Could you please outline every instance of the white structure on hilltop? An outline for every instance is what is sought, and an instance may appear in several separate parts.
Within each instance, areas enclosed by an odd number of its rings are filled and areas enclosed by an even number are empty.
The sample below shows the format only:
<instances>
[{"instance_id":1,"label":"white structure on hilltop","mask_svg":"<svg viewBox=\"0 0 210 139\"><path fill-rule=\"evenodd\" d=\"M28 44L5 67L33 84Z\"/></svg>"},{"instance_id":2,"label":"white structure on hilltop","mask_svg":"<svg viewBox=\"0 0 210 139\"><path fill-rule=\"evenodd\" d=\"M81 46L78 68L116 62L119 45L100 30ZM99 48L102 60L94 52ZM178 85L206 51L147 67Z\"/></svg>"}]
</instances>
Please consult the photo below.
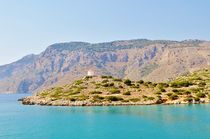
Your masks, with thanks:
<instances>
[{"instance_id":1,"label":"white structure on hilltop","mask_svg":"<svg viewBox=\"0 0 210 139\"><path fill-rule=\"evenodd\" d=\"M93 70L88 70L87 75L88 76L94 76L95 74Z\"/></svg>"}]
</instances>

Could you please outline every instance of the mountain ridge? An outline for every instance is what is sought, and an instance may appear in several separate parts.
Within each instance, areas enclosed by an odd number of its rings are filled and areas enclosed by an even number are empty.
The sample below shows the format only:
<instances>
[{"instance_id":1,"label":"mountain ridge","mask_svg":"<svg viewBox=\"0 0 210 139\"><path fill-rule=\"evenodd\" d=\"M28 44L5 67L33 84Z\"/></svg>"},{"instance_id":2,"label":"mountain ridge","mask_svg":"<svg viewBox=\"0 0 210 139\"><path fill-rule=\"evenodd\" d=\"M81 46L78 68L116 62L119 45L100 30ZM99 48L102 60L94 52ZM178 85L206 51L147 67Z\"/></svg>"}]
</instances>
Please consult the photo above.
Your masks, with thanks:
<instances>
[{"instance_id":1,"label":"mountain ridge","mask_svg":"<svg viewBox=\"0 0 210 139\"><path fill-rule=\"evenodd\" d=\"M53 44L47 47L47 49L38 55L30 55L22 58L22 59L7 65L0 66L0 92L15 93L19 92L23 93L30 92L35 92L41 89L49 87L58 84L64 84L75 80L87 74L88 69L94 70L99 75L111 75L122 78L126 78L128 77L133 80L137 80L142 79L154 81L166 81L178 75L186 73L193 70L209 67L210 59L210 41L194 40L175 41L163 40L134 39L136 40L124 40L101 43L74 42L58 43ZM166 75L161 72L163 69L167 70Z\"/></svg>"}]
</instances>

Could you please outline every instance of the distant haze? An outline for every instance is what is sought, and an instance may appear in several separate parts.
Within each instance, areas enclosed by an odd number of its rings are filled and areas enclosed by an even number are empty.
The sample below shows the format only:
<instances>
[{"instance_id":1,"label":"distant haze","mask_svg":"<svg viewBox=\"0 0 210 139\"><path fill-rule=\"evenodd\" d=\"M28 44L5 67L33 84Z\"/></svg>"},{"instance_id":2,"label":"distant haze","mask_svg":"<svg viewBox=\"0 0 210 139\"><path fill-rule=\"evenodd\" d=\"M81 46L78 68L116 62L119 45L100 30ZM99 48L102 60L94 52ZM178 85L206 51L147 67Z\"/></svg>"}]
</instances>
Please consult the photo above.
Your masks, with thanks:
<instances>
[{"instance_id":1,"label":"distant haze","mask_svg":"<svg viewBox=\"0 0 210 139\"><path fill-rule=\"evenodd\" d=\"M82 0L32 0L28 1L20 0L0 0L0 65L6 64L15 61L28 54L33 53L39 53L45 49L49 45L54 43L75 41L94 42L105 42L115 40L120 40L142 38L152 39L171 40L200 39L203 40L209 40L210 36L209 28L210 22L210 8L209 10L210 1L206 0L147 0L90 0L86 1Z\"/></svg>"}]
</instances>

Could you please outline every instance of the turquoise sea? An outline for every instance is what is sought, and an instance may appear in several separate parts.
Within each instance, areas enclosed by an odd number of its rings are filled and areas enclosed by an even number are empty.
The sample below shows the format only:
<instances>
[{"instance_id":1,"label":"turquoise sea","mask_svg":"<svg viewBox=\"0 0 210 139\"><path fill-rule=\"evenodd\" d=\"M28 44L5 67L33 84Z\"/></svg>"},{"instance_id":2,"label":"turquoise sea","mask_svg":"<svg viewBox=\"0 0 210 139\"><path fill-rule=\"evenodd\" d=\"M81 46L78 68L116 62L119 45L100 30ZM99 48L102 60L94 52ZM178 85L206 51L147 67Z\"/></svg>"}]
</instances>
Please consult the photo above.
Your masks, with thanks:
<instances>
[{"instance_id":1,"label":"turquoise sea","mask_svg":"<svg viewBox=\"0 0 210 139\"><path fill-rule=\"evenodd\" d=\"M187 105L165 106L160 105L158 106L128 106L106 107L58 107L36 106L24 106L17 102L17 99L25 95L18 94L16 95L0 95L0 139L210 139L210 105Z\"/></svg>"}]
</instances>

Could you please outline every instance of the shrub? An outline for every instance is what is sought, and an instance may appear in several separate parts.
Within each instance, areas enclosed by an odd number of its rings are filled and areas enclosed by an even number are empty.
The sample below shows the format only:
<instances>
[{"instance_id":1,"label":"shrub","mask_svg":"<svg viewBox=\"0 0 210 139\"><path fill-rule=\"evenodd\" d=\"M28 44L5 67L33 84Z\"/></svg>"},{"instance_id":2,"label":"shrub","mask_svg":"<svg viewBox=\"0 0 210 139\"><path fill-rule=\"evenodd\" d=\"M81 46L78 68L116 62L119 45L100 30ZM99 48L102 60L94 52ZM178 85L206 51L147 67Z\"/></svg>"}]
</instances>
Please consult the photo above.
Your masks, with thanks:
<instances>
[{"instance_id":1,"label":"shrub","mask_svg":"<svg viewBox=\"0 0 210 139\"><path fill-rule=\"evenodd\" d=\"M123 93L123 95L131 95L130 91L125 91L127 92Z\"/></svg>"},{"instance_id":2,"label":"shrub","mask_svg":"<svg viewBox=\"0 0 210 139\"><path fill-rule=\"evenodd\" d=\"M90 94L102 94L102 92L100 91L91 91Z\"/></svg>"},{"instance_id":3,"label":"shrub","mask_svg":"<svg viewBox=\"0 0 210 139\"><path fill-rule=\"evenodd\" d=\"M121 100L121 102L129 102L129 100Z\"/></svg>"},{"instance_id":4,"label":"shrub","mask_svg":"<svg viewBox=\"0 0 210 139\"><path fill-rule=\"evenodd\" d=\"M109 85L110 84L106 83L101 86L105 87L109 87Z\"/></svg>"},{"instance_id":5,"label":"shrub","mask_svg":"<svg viewBox=\"0 0 210 139\"><path fill-rule=\"evenodd\" d=\"M205 82L201 82L197 85L200 87L205 87L206 83Z\"/></svg>"},{"instance_id":6,"label":"shrub","mask_svg":"<svg viewBox=\"0 0 210 139\"><path fill-rule=\"evenodd\" d=\"M188 95L192 94L191 93L191 92L187 90L188 91L183 91L183 94Z\"/></svg>"},{"instance_id":7,"label":"shrub","mask_svg":"<svg viewBox=\"0 0 210 139\"><path fill-rule=\"evenodd\" d=\"M67 99L71 100L69 101L76 101L76 99L71 97Z\"/></svg>"},{"instance_id":8,"label":"shrub","mask_svg":"<svg viewBox=\"0 0 210 139\"><path fill-rule=\"evenodd\" d=\"M89 98L88 96L84 95L79 95L81 96L77 96L77 100L81 101L86 100Z\"/></svg>"},{"instance_id":9,"label":"shrub","mask_svg":"<svg viewBox=\"0 0 210 139\"><path fill-rule=\"evenodd\" d=\"M109 86L114 86L114 83L110 83Z\"/></svg>"},{"instance_id":10,"label":"shrub","mask_svg":"<svg viewBox=\"0 0 210 139\"><path fill-rule=\"evenodd\" d=\"M98 95L94 95L96 96L93 96L93 101L100 101L104 99L104 97Z\"/></svg>"},{"instance_id":11,"label":"shrub","mask_svg":"<svg viewBox=\"0 0 210 139\"><path fill-rule=\"evenodd\" d=\"M160 95L163 94L159 91L154 94Z\"/></svg>"},{"instance_id":12,"label":"shrub","mask_svg":"<svg viewBox=\"0 0 210 139\"><path fill-rule=\"evenodd\" d=\"M101 76L101 78L114 78L111 76L103 76L105 75Z\"/></svg>"},{"instance_id":13,"label":"shrub","mask_svg":"<svg viewBox=\"0 0 210 139\"><path fill-rule=\"evenodd\" d=\"M196 101L200 101L200 98L196 97L193 99Z\"/></svg>"},{"instance_id":14,"label":"shrub","mask_svg":"<svg viewBox=\"0 0 210 139\"><path fill-rule=\"evenodd\" d=\"M161 88L165 87L169 87L170 86L166 83L158 83L158 87L162 87Z\"/></svg>"},{"instance_id":15,"label":"shrub","mask_svg":"<svg viewBox=\"0 0 210 139\"><path fill-rule=\"evenodd\" d=\"M106 79L102 81L102 83L106 83L110 81Z\"/></svg>"},{"instance_id":16,"label":"shrub","mask_svg":"<svg viewBox=\"0 0 210 139\"><path fill-rule=\"evenodd\" d=\"M148 97L144 95L141 97L145 99Z\"/></svg>"},{"instance_id":17,"label":"shrub","mask_svg":"<svg viewBox=\"0 0 210 139\"><path fill-rule=\"evenodd\" d=\"M138 98L131 98L130 101L135 102L137 102L141 100Z\"/></svg>"},{"instance_id":18,"label":"shrub","mask_svg":"<svg viewBox=\"0 0 210 139\"><path fill-rule=\"evenodd\" d=\"M115 88L112 88L108 91L112 94L119 94L120 92L121 91Z\"/></svg>"},{"instance_id":19,"label":"shrub","mask_svg":"<svg viewBox=\"0 0 210 139\"><path fill-rule=\"evenodd\" d=\"M82 89L77 88L79 89L75 89L73 92L69 93L72 95L79 94L81 90Z\"/></svg>"},{"instance_id":20,"label":"shrub","mask_svg":"<svg viewBox=\"0 0 210 139\"><path fill-rule=\"evenodd\" d=\"M109 101L118 101L123 100L123 98L114 96L108 96L105 98Z\"/></svg>"},{"instance_id":21,"label":"shrub","mask_svg":"<svg viewBox=\"0 0 210 139\"><path fill-rule=\"evenodd\" d=\"M150 100L154 100L156 98L152 97L149 97L146 99Z\"/></svg>"},{"instance_id":22,"label":"shrub","mask_svg":"<svg viewBox=\"0 0 210 139\"><path fill-rule=\"evenodd\" d=\"M167 91L163 88L161 88L160 90L161 92L165 92Z\"/></svg>"},{"instance_id":23,"label":"shrub","mask_svg":"<svg viewBox=\"0 0 210 139\"><path fill-rule=\"evenodd\" d=\"M182 92L178 90L177 92L173 92L178 95L183 95L183 93Z\"/></svg>"},{"instance_id":24,"label":"shrub","mask_svg":"<svg viewBox=\"0 0 210 139\"><path fill-rule=\"evenodd\" d=\"M139 88L139 86L134 84L131 84L131 88Z\"/></svg>"},{"instance_id":25,"label":"shrub","mask_svg":"<svg viewBox=\"0 0 210 139\"><path fill-rule=\"evenodd\" d=\"M200 92L195 95L200 98L205 98L207 96L203 93Z\"/></svg>"},{"instance_id":26,"label":"shrub","mask_svg":"<svg viewBox=\"0 0 210 139\"><path fill-rule=\"evenodd\" d=\"M138 82L137 80L137 83L142 84L145 82L143 80L139 80Z\"/></svg>"},{"instance_id":27,"label":"shrub","mask_svg":"<svg viewBox=\"0 0 210 139\"><path fill-rule=\"evenodd\" d=\"M131 82L132 84L131 80L127 79L124 81L124 85L125 83L126 85L131 86Z\"/></svg>"},{"instance_id":28,"label":"shrub","mask_svg":"<svg viewBox=\"0 0 210 139\"><path fill-rule=\"evenodd\" d=\"M115 78L115 79L112 80L114 81L121 82L122 80L123 79L119 79Z\"/></svg>"},{"instance_id":29,"label":"shrub","mask_svg":"<svg viewBox=\"0 0 210 139\"><path fill-rule=\"evenodd\" d=\"M175 93L180 91L176 89L172 89L172 91Z\"/></svg>"},{"instance_id":30,"label":"shrub","mask_svg":"<svg viewBox=\"0 0 210 139\"><path fill-rule=\"evenodd\" d=\"M123 86L121 85L119 85L119 88L123 88Z\"/></svg>"},{"instance_id":31,"label":"shrub","mask_svg":"<svg viewBox=\"0 0 210 139\"><path fill-rule=\"evenodd\" d=\"M189 97L187 98L183 100L187 102L192 102L193 100L193 98L191 97Z\"/></svg>"},{"instance_id":32,"label":"shrub","mask_svg":"<svg viewBox=\"0 0 210 139\"><path fill-rule=\"evenodd\" d=\"M107 78L107 76L103 75L102 74L101 78Z\"/></svg>"},{"instance_id":33,"label":"shrub","mask_svg":"<svg viewBox=\"0 0 210 139\"><path fill-rule=\"evenodd\" d=\"M101 86L105 87L110 87L114 86L114 83L106 83Z\"/></svg>"},{"instance_id":34,"label":"shrub","mask_svg":"<svg viewBox=\"0 0 210 139\"><path fill-rule=\"evenodd\" d=\"M172 97L173 93L167 93L166 95L170 97L171 95Z\"/></svg>"},{"instance_id":35,"label":"shrub","mask_svg":"<svg viewBox=\"0 0 210 139\"><path fill-rule=\"evenodd\" d=\"M87 81L91 78L93 77L91 76L86 76L85 79Z\"/></svg>"},{"instance_id":36,"label":"shrub","mask_svg":"<svg viewBox=\"0 0 210 139\"><path fill-rule=\"evenodd\" d=\"M194 93L197 93L204 90L204 88L200 87L198 88L193 88L189 89Z\"/></svg>"},{"instance_id":37,"label":"shrub","mask_svg":"<svg viewBox=\"0 0 210 139\"><path fill-rule=\"evenodd\" d=\"M81 80L77 80L76 82L75 80L75 85L79 85L83 83L83 81Z\"/></svg>"},{"instance_id":38,"label":"shrub","mask_svg":"<svg viewBox=\"0 0 210 139\"><path fill-rule=\"evenodd\" d=\"M174 94L172 94L172 95L168 97L172 100L177 100L179 98L178 95Z\"/></svg>"},{"instance_id":39,"label":"shrub","mask_svg":"<svg viewBox=\"0 0 210 139\"><path fill-rule=\"evenodd\" d=\"M173 87L179 88L182 87L188 87L194 84L188 81L175 81L171 83L170 86Z\"/></svg>"}]
</instances>

